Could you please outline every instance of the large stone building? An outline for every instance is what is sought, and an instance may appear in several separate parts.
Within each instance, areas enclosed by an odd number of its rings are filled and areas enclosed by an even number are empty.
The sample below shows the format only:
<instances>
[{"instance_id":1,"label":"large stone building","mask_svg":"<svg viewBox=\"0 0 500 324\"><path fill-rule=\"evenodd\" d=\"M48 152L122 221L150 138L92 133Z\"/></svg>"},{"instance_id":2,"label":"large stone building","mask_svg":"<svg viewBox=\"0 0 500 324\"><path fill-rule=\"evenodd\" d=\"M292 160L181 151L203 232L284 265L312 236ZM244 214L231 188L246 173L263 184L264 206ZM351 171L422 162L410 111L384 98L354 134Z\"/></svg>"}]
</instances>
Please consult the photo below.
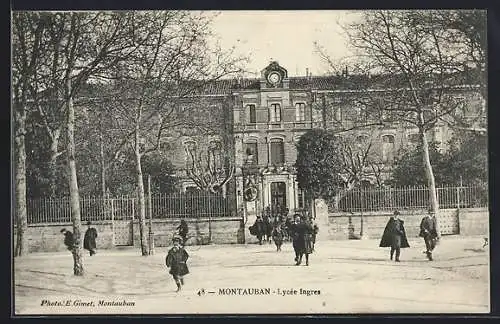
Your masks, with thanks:
<instances>
[{"instance_id":1,"label":"large stone building","mask_svg":"<svg viewBox=\"0 0 500 324\"><path fill-rule=\"evenodd\" d=\"M224 146L235 166L235 172L232 184L228 189L235 196L238 210L248 217L248 221L267 208L288 208L291 212L305 207L304 195L297 182L294 166L297 154L295 145L303 133L312 128L343 129L353 129L347 133L358 145L370 140L372 160L377 162L379 174L367 172L364 180L372 183L378 180L387 178L393 160L400 148L414 145L418 140L416 128L404 122L396 122L368 127L355 127L359 125L370 125L370 116L366 114L358 100L361 95L357 88L358 76L321 76L289 77L287 70L276 62L272 62L262 70L260 78L232 80L221 80L202 91L199 95L207 98L226 113L219 130L212 136L183 136L180 141L175 139L179 146L175 156L177 166L181 171L189 159L182 148L189 145L207 146L209 142L225 139ZM452 132L445 122L440 122L428 135L429 140L439 143L444 151ZM484 105L465 105L461 113L472 117L485 116ZM470 89L463 90L459 89L455 97L480 102L480 97L471 94ZM184 190L195 186L194 182L181 173Z\"/></svg>"}]
</instances>

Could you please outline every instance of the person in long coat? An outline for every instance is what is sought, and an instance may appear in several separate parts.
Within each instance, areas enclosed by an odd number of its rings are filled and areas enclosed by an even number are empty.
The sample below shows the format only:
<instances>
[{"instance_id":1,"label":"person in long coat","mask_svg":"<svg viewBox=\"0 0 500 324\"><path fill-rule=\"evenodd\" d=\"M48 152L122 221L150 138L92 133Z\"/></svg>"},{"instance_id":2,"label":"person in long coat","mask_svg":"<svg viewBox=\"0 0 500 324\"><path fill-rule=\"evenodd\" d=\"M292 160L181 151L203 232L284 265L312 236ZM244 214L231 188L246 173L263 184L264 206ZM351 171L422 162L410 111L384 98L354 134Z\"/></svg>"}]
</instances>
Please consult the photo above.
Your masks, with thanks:
<instances>
[{"instance_id":1,"label":"person in long coat","mask_svg":"<svg viewBox=\"0 0 500 324\"><path fill-rule=\"evenodd\" d=\"M404 221L399 218L400 212L396 210L389 220L384 230L379 246L382 247L390 247L390 260L393 260L394 252L396 253L395 258L395 262L400 262L400 248L408 248L409 246L404 226Z\"/></svg>"},{"instance_id":2,"label":"person in long coat","mask_svg":"<svg viewBox=\"0 0 500 324\"><path fill-rule=\"evenodd\" d=\"M265 235L266 231L266 227L264 222L262 218L262 216L257 216L257 218L254 223L250 228L250 232L251 234L256 236L258 240L260 245L262 244L263 236Z\"/></svg>"},{"instance_id":3,"label":"person in long coat","mask_svg":"<svg viewBox=\"0 0 500 324\"><path fill-rule=\"evenodd\" d=\"M172 276L177 286L177 292L181 290L181 288L184 284L184 275L188 274L189 270L187 265L187 261L189 257L188 253L186 251L181 244L182 244L182 238L179 236L174 236L173 241L173 246L168 252L166 259L166 264L167 268L170 268L169 272Z\"/></svg>"},{"instance_id":4,"label":"person in long coat","mask_svg":"<svg viewBox=\"0 0 500 324\"><path fill-rule=\"evenodd\" d=\"M187 238L188 231L189 231L187 223L183 218L180 222L180 225L176 228L180 237L182 238L182 244L185 245Z\"/></svg>"},{"instance_id":5,"label":"person in long coat","mask_svg":"<svg viewBox=\"0 0 500 324\"><path fill-rule=\"evenodd\" d=\"M96 239L98 236L97 230L95 228L91 227L91 222L89 221L87 222L88 228L85 233L84 238L84 249L88 250L91 257L92 256L96 254Z\"/></svg>"},{"instance_id":6,"label":"person in long coat","mask_svg":"<svg viewBox=\"0 0 500 324\"><path fill-rule=\"evenodd\" d=\"M295 253L295 257L296 265L300 265L302 261L302 257L305 255L306 262L306 266L310 265L309 264L309 254L313 253L312 238L313 231L313 227L307 221L305 217L302 217L296 213L295 222L292 226L293 230L293 246Z\"/></svg>"},{"instance_id":7,"label":"person in long coat","mask_svg":"<svg viewBox=\"0 0 500 324\"><path fill-rule=\"evenodd\" d=\"M421 222L420 227L420 231L419 236L423 238L426 246L426 250L425 252L429 261L433 261L432 252L436 245L437 240L438 236L437 232L436 219L433 211L429 210L427 215L424 216Z\"/></svg>"}]
</instances>

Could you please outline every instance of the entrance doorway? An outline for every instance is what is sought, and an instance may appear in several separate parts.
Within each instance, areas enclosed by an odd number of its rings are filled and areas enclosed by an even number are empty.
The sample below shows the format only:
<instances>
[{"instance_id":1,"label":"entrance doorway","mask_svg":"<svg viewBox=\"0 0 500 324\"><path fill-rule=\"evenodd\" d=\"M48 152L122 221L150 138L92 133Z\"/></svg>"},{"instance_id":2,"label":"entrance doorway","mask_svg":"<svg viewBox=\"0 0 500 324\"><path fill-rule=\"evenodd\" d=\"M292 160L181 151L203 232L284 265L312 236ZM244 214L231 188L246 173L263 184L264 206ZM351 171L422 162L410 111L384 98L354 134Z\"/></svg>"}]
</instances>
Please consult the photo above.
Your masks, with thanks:
<instances>
[{"instance_id":1,"label":"entrance doorway","mask_svg":"<svg viewBox=\"0 0 500 324\"><path fill-rule=\"evenodd\" d=\"M286 201L287 203L286 196L286 183L284 182L272 182L271 185L271 211L274 215L279 212L281 213L287 206Z\"/></svg>"}]
</instances>

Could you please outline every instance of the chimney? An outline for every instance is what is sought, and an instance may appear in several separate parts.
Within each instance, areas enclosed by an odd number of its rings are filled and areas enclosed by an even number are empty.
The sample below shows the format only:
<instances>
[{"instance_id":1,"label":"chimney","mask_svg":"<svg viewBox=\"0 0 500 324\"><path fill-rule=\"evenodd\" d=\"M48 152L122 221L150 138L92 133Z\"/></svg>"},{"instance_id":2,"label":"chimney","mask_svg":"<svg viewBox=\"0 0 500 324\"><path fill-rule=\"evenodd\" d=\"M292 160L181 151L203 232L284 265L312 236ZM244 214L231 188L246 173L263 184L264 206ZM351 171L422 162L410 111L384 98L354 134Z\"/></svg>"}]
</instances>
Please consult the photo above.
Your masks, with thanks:
<instances>
[{"instance_id":1,"label":"chimney","mask_svg":"<svg viewBox=\"0 0 500 324\"><path fill-rule=\"evenodd\" d=\"M309 77L309 68L306 68L306 77Z\"/></svg>"}]
</instances>

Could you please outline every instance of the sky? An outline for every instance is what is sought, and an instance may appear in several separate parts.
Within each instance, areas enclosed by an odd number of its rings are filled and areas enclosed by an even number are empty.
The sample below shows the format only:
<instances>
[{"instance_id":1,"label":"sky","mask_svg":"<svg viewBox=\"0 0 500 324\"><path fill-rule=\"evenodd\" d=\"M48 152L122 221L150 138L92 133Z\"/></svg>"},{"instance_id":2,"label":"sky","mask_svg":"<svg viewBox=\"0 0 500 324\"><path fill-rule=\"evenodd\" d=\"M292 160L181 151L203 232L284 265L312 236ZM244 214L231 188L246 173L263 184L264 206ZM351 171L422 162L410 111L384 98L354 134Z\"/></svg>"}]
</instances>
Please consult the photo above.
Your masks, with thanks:
<instances>
[{"instance_id":1,"label":"sky","mask_svg":"<svg viewBox=\"0 0 500 324\"><path fill-rule=\"evenodd\" d=\"M349 54L346 36L339 24L345 23L355 20L356 12L338 10L274 11L221 11L213 22L212 27L213 32L218 35L220 45L229 50L234 45L236 54L248 55L250 59L248 70L259 73L272 59L288 70L288 76L305 76L307 68L314 75L323 75L329 71L328 67L315 51L314 41L322 45L333 59L339 59ZM258 73L254 77L259 77Z\"/></svg>"}]
</instances>

